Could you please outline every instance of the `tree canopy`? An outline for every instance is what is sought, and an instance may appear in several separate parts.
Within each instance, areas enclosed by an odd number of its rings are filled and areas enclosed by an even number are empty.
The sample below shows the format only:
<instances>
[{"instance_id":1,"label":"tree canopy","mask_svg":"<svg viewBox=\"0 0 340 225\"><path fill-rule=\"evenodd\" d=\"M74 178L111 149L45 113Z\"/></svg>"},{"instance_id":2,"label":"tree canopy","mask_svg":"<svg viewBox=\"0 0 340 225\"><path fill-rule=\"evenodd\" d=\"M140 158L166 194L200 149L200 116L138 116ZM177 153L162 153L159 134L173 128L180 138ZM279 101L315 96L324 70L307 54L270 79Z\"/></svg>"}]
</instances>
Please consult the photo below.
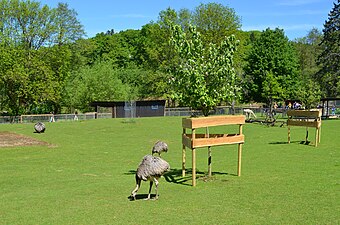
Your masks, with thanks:
<instances>
[{"instance_id":1,"label":"tree canopy","mask_svg":"<svg viewBox=\"0 0 340 225\"><path fill-rule=\"evenodd\" d=\"M0 22L0 50L1 54L0 75L0 85L2 102L1 107L10 113L16 115L20 113L48 111L54 111L59 109L62 96L63 86L65 80L69 73L70 59L70 51L66 45L71 43L84 34L82 27L76 18L75 11L68 9L68 4L59 4L57 8L53 9L45 5L41 6L39 2L31 1L9 0L0 0L0 7L1 15Z\"/></svg>"},{"instance_id":2,"label":"tree canopy","mask_svg":"<svg viewBox=\"0 0 340 225\"><path fill-rule=\"evenodd\" d=\"M257 38L255 39L249 54L246 59L247 63L246 67L244 68L246 76L245 82L248 87L249 92L245 93L245 97L250 100L253 100L259 102L265 102L271 105L274 100L282 100L292 97L298 80L298 59L295 50L292 45L284 34L283 30L276 28L274 31L268 28Z\"/></svg>"},{"instance_id":3,"label":"tree canopy","mask_svg":"<svg viewBox=\"0 0 340 225\"><path fill-rule=\"evenodd\" d=\"M201 109L203 113L206 117L210 111L219 103L223 101L230 102L238 97L239 88L235 71L233 67L233 56L236 50L237 42L233 35L227 38L218 45L211 43L206 47L203 44L201 35L194 26L190 26L187 32L183 32L181 26L175 25L172 30L172 41L178 52L180 60L179 65L174 72L172 79L178 100L183 104L191 106L194 109Z\"/></svg>"},{"instance_id":4,"label":"tree canopy","mask_svg":"<svg viewBox=\"0 0 340 225\"><path fill-rule=\"evenodd\" d=\"M160 11L158 20L147 23L138 30L126 30L117 32L113 29L99 33L95 37L85 38L83 27L77 18L77 12L69 8L66 3L59 3L54 9L33 0L0 0L0 101L0 110L15 115L26 113L71 112L76 109L86 112L92 110L88 105L93 100L166 99L170 106L191 106L196 109L202 109L205 115L215 106L221 104L229 104L234 101L245 102L255 101L269 103L297 97L308 107L314 107L321 96L339 96L339 3L335 3L322 32L313 28L306 36L290 42L281 29L267 29L263 31L242 31L240 18L232 8L218 3L200 4L192 10L184 8L177 11L170 8ZM238 98L241 92L243 98Z\"/></svg>"},{"instance_id":5,"label":"tree canopy","mask_svg":"<svg viewBox=\"0 0 340 225\"><path fill-rule=\"evenodd\" d=\"M318 63L320 66L320 71L316 74L316 78L317 78L326 96L331 97L337 97L340 92L340 1L338 0L336 4L335 2L332 9L329 14L328 20L324 23L323 36L321 42L322 51L319 57Z\"/></svg>"}]
</instances>

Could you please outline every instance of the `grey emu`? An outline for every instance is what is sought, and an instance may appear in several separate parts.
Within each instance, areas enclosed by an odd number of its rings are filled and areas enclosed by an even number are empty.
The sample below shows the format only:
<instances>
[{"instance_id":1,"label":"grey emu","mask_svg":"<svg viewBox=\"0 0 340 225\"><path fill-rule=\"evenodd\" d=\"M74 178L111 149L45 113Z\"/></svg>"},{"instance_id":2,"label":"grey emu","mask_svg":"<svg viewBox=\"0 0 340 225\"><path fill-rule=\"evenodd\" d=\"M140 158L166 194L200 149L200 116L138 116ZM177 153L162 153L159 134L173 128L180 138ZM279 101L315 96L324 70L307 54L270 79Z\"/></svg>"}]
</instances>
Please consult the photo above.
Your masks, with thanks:
<instances>
[{"instance_id":1,"label":"grey emu","mask_svg":"<svg viewBox=\"0 0 340 225\"><path fill-rule=\"evenodd\" d=\"M38 133L44 133L45 129L46 129L45 124L41 122L37 122L34 126L35 131Z\"/></svg>"},{"instance_id":2,"label":"grey emu","mask_svg":"<svg viewBox=\"0 0 340 225\"><path fill-rule=\"evenodd\" d=\"M168 150L168 146L165 142L159 141L157 141L154 145L152 149L152 155L154 155L154 153L158 153L158 154L160 157L162 152L167 152Z\"/></svg>"},{"instance_id":3,"label":"grey emu","mask_svg":"<svg viewBox=\"0 0 340 225\"><path fill-rule=\"evenodd\" d=\"M150 155L145 155L141 163L139 165L135 176L136 182L136 187L132 192L130 197L136 200L136 194L139 189L141 185L141 180L145 181L149 180L150 181L150 185L149 192L147 200L149 200L151 195L151 191L153 183L155 183L156 188L155 186L156 194L155 199L158 199L158 186L159 182L158 179L166 172L170 169L170 167L169 163L162 159L162 158Z\"/></svg>"}]
</instances>

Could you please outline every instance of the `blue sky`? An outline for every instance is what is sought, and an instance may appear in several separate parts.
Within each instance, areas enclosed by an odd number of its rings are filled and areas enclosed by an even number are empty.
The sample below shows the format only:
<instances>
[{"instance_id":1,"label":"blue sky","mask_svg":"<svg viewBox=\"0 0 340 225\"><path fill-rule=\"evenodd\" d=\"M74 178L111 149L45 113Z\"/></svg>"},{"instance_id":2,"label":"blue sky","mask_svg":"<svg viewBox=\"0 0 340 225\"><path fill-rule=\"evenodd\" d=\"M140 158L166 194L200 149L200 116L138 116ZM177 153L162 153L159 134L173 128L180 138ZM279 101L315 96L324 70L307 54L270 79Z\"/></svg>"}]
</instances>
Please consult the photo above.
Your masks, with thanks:
<instances>
[{"instance_id":1,"label":"blue sky","mask_svg":"<svg viewBox=\"0 0 340 225\"><path fill-rule=\"evenodd\" d=\"M283 29L290 40L297 38L306 36L308 32L314 27L322 30L324 22L328 19L328 14L333 7L333 0L223 0L208 1L204 0L199 1L189 0L90 0L41 0L41 4L47 4L52 7L56 7L58 2L68 3L69 7L78 13L78 18L84 27L88 37L92 37L98 33L113 29L117 32L122 30L131 29L141 29L142 26L152 21L158 21L159 12L169 7L176 10L185 8L193 11L200 3L208 3L213 2L220 3L234 9L237 15L241 17L242 25L241 29L246 31L253 30L264 30L269 27L273 29L277 27Z\"/></svg>"}]
</instances>

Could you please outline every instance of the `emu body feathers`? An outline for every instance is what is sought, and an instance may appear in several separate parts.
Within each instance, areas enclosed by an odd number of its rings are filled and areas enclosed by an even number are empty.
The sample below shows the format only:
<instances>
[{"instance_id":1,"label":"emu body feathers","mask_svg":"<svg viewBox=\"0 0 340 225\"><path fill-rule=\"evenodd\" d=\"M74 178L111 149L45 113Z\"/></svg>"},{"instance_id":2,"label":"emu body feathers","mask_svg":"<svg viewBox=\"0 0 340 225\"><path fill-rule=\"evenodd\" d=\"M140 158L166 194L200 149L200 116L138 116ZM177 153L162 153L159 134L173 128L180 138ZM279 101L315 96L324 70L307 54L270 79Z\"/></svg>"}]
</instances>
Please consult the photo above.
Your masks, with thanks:
<instances>
[{"instance_id":1,"label":"emu body feathers","mask_svg":"<svg viewBox=\"0 0 340 225\"><path fill-rule=\"evenodd\" d=\"M158 199L158 183L159 185L158 179L166 172L170 169L170 164L161 158L150 155L145 155L141 163L139 165L135 176L136 182L136 188L132 191L131 196L135 201L136 197L136 194L139 189L141 185L141 180L145 181L149 180L150 181L150 185L148 197L147 199L150 199L152 186L154 182L156 187L155 186L156 194L155 199Z\"/></svg>"},{"instance_id":2,"label":"emu body feathers","mask_svg":"<svg viewBox=\"0 0 340 225\"><path fill-rule=\"evenodd\" d=\"M154 145L152 149L152 155L155 155L153 154L158 153L158 154L160 157L162 152L167 152L168 150L168 146L165 142L159 141L157 141Z\"/></svg>"}]
</instances>

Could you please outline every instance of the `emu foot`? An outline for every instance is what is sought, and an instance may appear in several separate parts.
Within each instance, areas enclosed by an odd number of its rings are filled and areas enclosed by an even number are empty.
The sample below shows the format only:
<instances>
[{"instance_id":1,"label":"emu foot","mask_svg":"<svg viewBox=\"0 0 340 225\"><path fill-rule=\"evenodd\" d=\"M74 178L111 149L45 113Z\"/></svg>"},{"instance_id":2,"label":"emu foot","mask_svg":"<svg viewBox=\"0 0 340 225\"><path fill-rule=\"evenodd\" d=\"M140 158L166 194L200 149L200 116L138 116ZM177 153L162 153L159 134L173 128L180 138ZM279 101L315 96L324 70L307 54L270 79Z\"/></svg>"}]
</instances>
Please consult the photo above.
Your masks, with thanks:
<instances>
[{"instance_id":1,"label":"emu foot","mask_svg":"<svg viewBox=\"0 0 340 225\"><path fill-rule=\"evenodd\" d=\"M156 195L153 197L152 197L149 195L148 197L143 200L158 200L158 195Z\"/></svg>"}]
</instances>

